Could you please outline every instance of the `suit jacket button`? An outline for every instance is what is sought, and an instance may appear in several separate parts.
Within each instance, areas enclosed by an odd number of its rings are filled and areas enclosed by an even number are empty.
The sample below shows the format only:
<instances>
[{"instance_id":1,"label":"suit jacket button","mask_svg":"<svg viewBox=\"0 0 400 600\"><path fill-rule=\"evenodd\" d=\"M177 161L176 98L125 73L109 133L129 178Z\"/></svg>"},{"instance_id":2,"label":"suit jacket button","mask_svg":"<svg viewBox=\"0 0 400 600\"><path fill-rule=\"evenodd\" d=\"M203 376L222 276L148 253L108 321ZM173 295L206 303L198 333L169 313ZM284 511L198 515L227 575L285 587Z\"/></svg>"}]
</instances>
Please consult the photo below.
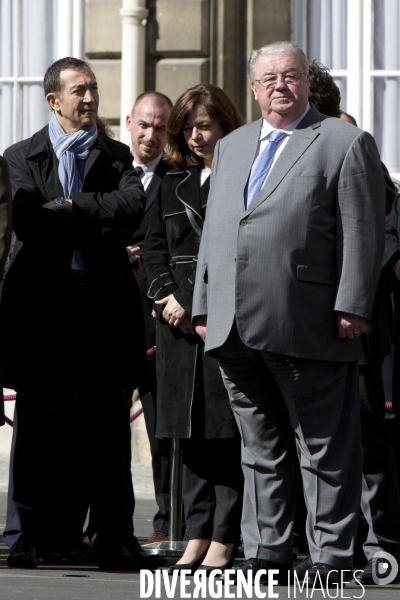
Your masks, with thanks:
<instances>
[{"instance_id":1,"label":"suit jacket button","mask_svg":"<svg viewBox=\"0 0 400 600\"><path fill-rule=\"evenodd\" d=\"M244 226L248 224L247 220L243 221L242 220L241 225Z\"/></svg>"}]
</instances>

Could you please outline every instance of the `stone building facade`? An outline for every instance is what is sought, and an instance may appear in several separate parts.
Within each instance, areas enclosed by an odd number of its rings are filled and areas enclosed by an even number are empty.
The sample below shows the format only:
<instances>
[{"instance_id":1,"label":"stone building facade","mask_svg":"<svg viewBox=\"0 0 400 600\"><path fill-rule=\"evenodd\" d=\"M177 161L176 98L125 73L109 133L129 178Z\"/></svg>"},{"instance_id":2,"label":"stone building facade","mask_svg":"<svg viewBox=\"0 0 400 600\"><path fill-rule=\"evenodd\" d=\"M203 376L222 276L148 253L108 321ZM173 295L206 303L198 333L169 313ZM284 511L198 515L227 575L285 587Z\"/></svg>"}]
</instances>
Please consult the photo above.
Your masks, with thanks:
<instances>
[{"instance_id":1,"label":"stone building facade","mask_svg":"<svg viewBox=\"0 0 400 600\"><path fill-rule=\"evenodd\" d=\"M147 0L147 7L149 11L146 26L146 54L145 89L155 89L168 95L173 101L189 87L200 83L211 82L223 88L250 122L259 116L258 108L253 101L246 71L247 59L251 50L264 44L291 37L291 0ZM86 39L85 44L86 56L98 78L101 101L101 115L109 120L110 124L118 131L119 123L121 76L121 17L119 11L123 0L86 0Z\"/></svg>"}]
</instances>

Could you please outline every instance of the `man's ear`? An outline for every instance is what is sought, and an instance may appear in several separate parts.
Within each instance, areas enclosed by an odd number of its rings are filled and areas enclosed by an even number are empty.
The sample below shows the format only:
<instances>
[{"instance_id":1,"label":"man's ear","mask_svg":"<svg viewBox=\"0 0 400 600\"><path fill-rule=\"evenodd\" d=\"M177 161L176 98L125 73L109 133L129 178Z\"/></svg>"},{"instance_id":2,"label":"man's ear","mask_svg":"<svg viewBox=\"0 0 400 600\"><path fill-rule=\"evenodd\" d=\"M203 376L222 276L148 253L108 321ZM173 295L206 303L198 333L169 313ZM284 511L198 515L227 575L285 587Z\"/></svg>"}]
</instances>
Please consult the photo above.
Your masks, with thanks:
<instances>
[{"instance_id":1,"label":"man's ear","mask_svg":"<svg viewBox=\"0 0 400 600\"><path fill-rule=\"evenodd\" d=\"M254 96L255 101L258 101L258 98L256 88L256 84L255 82L251 82L251 86Z\"/></svg>"},{"instance_id":2,"label":"man's ear","mask_svg":"<svg viewBox=\"0 0 400 600\"><path fill-rule=\"evenodd\" d=\"M49 104L52 110L56 112L60 112L60 100L57 94L53 92L46 94L46 100Z\"/></svg>"},{"instance_id":3,"label":"man's ear","mask_svg":"<svg viewBox=\"0 0 400 600\"><path fill-rule=\"evenodd\" d=\"M126 116L126 127L128 131L131 131L132 119L132 115L130 114Z\"/></svg>"}]
</instances>

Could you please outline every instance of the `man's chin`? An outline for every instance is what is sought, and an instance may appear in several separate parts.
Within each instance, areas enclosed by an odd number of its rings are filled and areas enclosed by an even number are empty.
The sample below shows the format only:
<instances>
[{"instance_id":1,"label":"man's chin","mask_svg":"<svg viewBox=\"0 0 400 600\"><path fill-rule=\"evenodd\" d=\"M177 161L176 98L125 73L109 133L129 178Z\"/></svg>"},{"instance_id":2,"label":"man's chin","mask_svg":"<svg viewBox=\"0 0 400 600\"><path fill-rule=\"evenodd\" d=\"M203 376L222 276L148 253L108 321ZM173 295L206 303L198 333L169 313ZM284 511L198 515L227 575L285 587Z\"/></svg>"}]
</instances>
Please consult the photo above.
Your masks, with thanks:
<instances>
[{"instance_id":1,"label":"man's chin","mask_svg":"<svg viewBox=\"0 0 400 600\"><path fill-rule=\"evenodd\" d=\"M152 151L150 152L145 152L143 151L141 152L139 157L143 163L149 162L153 160L158 157L160 153L159 150L152 149Z\"/></svg>"},{"instance_id":2,"label":"man's chin","mask_svg":"<svg viewBox=\"0 0 400 600\"><path fill-rule=\"evenodd\" d=\"M294 105L292 101L288 100L286 101L281 101L273 104L273 110L278 113L285 113L293 109Z\"/></svg>"}]
</instances>

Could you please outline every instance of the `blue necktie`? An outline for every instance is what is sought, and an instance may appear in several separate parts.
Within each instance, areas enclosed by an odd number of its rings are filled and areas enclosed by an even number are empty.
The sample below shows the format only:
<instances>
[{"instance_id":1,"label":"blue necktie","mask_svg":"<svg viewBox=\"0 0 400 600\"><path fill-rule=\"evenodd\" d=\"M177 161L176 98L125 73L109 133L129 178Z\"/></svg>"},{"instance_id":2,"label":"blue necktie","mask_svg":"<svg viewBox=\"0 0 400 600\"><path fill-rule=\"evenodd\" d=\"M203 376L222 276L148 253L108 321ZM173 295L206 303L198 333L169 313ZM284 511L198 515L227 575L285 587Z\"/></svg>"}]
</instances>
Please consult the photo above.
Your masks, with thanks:
<instances>
[{"instance_id":1,"label":"blue necktie","mask_svg":"<svg viewBox=\"0 0 400 600\"><path fill-rule=\"evenodd\" d=\"M246 208L248 208L251 202L261 189L264 181L268 174L274 159L278 144L287 134L281 130L274 130L269 134L267 146L254 162L252 167L247 185L245 190Z\"/></svg>"}]
</instances>

